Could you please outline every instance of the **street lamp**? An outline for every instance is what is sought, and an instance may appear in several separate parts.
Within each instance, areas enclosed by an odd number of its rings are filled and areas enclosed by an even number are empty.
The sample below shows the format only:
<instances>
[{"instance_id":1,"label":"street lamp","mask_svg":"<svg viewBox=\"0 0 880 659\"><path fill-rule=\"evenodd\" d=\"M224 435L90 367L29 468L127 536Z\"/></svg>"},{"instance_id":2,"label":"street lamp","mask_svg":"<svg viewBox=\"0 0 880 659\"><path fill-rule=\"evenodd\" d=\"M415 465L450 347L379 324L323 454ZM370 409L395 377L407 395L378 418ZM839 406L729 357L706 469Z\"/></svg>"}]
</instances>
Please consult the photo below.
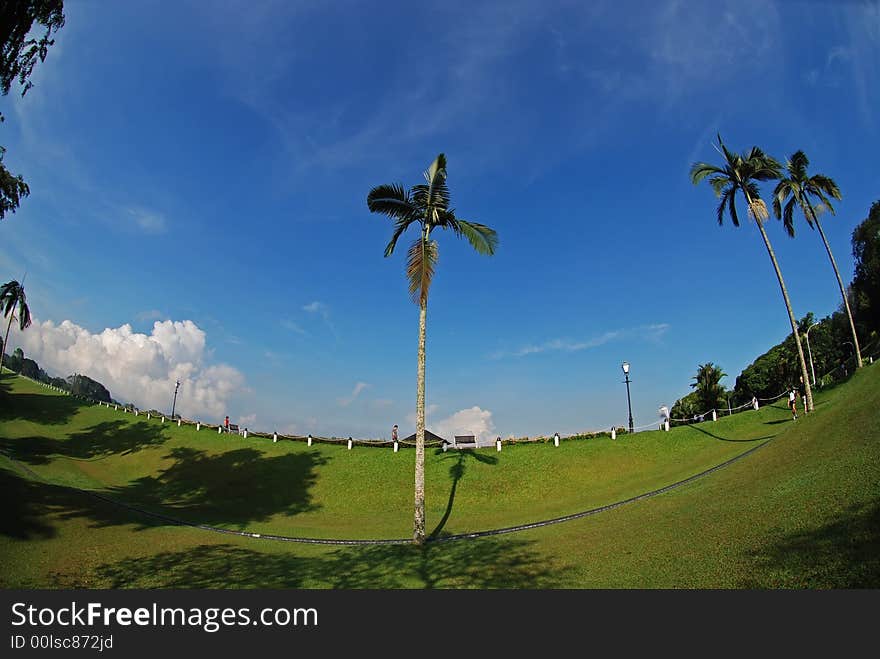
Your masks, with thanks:
<instances>
[{"instance_id":1,"label":"street lamp","mask_svg":"<svg viewBox=\"0 0 880 659\"><path fill-rule=\"evenodd\" d=\"M812 386L815 387L816 386L816 382L814 366L811 351L809 339L809 331L820 323L814 323L806 330L805 334L809 357L812 379Z\"/></svg>"},{"instance_id":2,"label":"street lamp","mask_svg":"<svg viewBox=\"0 0 880 659\"><path fill-rule=\"evenodd\" d=\"M175 389L171 416L172 420L175 418L175 414L176 402L177 395L180 384L179 380L177 380Z\"/></svg>"},{"instance_id":3,"label":"street lamp","mask_svg":"<svg viewBox=\"0 0 880 659\"><path fill-rule=\"evenodd\" d=\"M631 409L630 389L629 385L631 381L628 376L630 368L630 364L624 360L621 367L625 375L625 382L627 386L627 399L628 403L629 423L629 431L631 435L634 431L633 421Z\"/></svg>"}]
</instances>

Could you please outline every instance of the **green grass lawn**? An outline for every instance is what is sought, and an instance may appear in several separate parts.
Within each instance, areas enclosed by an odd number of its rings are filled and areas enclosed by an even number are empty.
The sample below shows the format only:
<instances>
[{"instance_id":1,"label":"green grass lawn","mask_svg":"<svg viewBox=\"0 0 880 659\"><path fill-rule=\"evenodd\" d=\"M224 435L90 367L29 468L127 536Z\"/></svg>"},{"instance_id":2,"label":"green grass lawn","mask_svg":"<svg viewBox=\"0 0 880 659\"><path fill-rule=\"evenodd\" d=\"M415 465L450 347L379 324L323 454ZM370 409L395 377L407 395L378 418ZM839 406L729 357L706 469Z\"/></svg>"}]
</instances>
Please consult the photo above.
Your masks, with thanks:
<instances>
[{"instance_id":1,"label":"green grass lawn","mask_svg":"<svg viewBox=\"0 0 880 659\"><path fill-rule=\"evenodd\" d=\"M621 500L683 480L760 445L761 449L721 470L662 495L571 522L489 538L433 543L426 546L319 546L230 536L161 522L79 492L79 488L186 521L251 532L323 538L407 538L411 532L413 451L342 446L228 437L90 406L9 375L0 382L0 451L0 473L5 506L0 527L0 585L7 587L245 587L358 588L735 587L878 587L880 583L880 414L880 369L866 367L847 384L818 395L816 412L793 423L783 403L693 426L621 437L505 447L503 451L429 452L427 462L428 528L439 536L498 528L574 513Z\"/></svg>"}]
</instances>

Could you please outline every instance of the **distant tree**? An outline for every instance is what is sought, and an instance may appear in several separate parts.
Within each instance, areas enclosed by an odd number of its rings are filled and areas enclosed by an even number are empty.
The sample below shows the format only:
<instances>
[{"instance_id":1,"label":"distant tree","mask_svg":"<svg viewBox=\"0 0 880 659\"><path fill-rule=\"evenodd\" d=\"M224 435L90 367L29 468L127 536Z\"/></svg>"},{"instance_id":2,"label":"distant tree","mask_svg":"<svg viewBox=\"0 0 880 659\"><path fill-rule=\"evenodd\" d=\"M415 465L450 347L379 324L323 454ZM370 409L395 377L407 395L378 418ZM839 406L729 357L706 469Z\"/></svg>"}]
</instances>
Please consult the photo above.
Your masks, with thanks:
<instances>
[{"instance_id":1,"label":"distant tree","mask_svg":"<svg viewBox=\"0 0 880 659\"><path fill-rule=\"evenodd\" d=\"M766 205L760 197L757 181L777 180L781 175L781 165L757 147L742 155L729 151L718 134L719 150L725 158L721 167L706 163L698 162L693 165L690 172L691 181L696 185L707 178L715 194L721 199L716 212L718 223L722 225L725 214L729 215L735 227L740 225L735 203L736 194L740 192L746 201L748 213L755 221L775 271L789 318L796 345L807 402L806 407L809 412L813 409L812 393L806 364L794 314L785 283L770 241L763 224L770 216Z\"/></svg>"},{"instance_id":2,"label":"distant tree","mask_svg":"<svg viewBox=\"0 0 880 659\"><path fill-rule=\"evenodd\" d=\"M75 374L68 377L68 383L70 392L75 395L78 395L104 402L111 402L111 397L109 391L101 383L81 374Z\"/></svg>"},{"instance_id":3,"label":"distant tree","mask_svg":"<svg viewBox=\"0 0 880 659\"><path fill-rule=\"evenodd\" d=\"M425 542L424 445L425 425L425 342L428 293L438 258L438 243L430 237L434 228L449 229L458 237L465 237L479 254L494 255L498 241L496 232L489 227L462 219L449 206L450 196L446 181L447 175L445 154L440 153L424 174L427 183L414 186L409 192L400 184L379 185L368 192L367 203L370 212L385 214L394 221L394 232L385 250L385 258L392 254L399 238L411 225L416 224L420 234L410 246L407 261L407 275L410 295L420 308L418 357L416 428L414 542L419 545Z\"/></svg>"},{"instance_id":4,"label":"distant tree","mask_svg":"<svg viewBox=\"0 0 880 659\"><path fill-rule=\"evenodd\" d=\"M7 95L16 79L22 88L22 97L33 87L30 77L37 62L45 60L49 47L54 44L53 33L57 33L64 24L63 0L6 0L0 4L0 94ZM29 188L20 175L12 175L2 162L5 149L0 146L0 219L4 218L7 212L14 212L19 206L20 200L29 194ZM31 35L35 25L40 27L40 33ZM0 123L5 119L0 112Z\"/></svg>"},{"instance_id":5,"label":"distant tree","mask_svg":"<svg viewBox=\"0 0 880 659\"><path fill-rule=\"evenodd\" d=\"M871 205L867 218L854 229L852 236L853 255L855 260L854 277L851 287L855 303L857 319L870 331L880 331L880 199Z\"/></svg>"},{"instance_id":6,"label":"distant tree","mask_svg":"<svg viewBox=\"0 0 880 659\"><path fill-rule=\"evenodd\" d=\"M725 388L719 382L726 375L719 366L709 362L698 366L697 374L693 377L694 382L689 385L695 390L697 401L703 412L707 412L713 409L719 410L723 407L725 396Z\"/></svg>"},{"instance_id":7,"label":"distant tree","mask_svg":"<svg viewBox=\"0 0 880 659\"><path fill-rule=\"evenodd\" d=\"M696 392L691 392L674 403L670 411L670 416L672 421L680 420L684 419L690 421L696 415L703 411L699 404Z\"/></svg>"},{"instance_id":8,"label":"distant tree","mask_svg":"<svg viewBox=\"0 0 880 659\"><path fill-rule=\"evenodd\" d=\"M38 364L33 359L23 358L21 362L20 370L19 371L21 375L28 377L34 380L40 381L40 376L41 370Z\"/></svg>"},{"instance_id":9,"label":"distant tree","mask_svg":"<svg viewBox=\"0 0 880 659\"><path fill-rule=\"evenodd\" d=\"M24 354L22 348L19 347L14 350L9 363L8 366L9 369L16 372L20 372L21 368L22 361L24 360Z\"/></svg>"},{"instance_id":10,"label":"distant tree","mask_svg":"<svg viewBox=\"0 0 880 659\"><path fill-rule=\"evenodd\" d=\"M811 199L815 199L834 215L834 209L828 197L840 200L842 196L838 187L834 180L822 174L809 175L807 171L809 160L804 152L799 150L790 157L786 164L787 176L783 176L779 181L774 191L773 207L775 216L779 219L783 219L785 228L790 236L794 237L795 233L793 216L795 206L799 207L809 226L817 229L825 247L839 287L845 312L849 320L856 359L856 367L861 369L862 363L861 352L857 334L845 287L829 244L821 225L818 215ZM783 206L787 198L788 202Z\"/></svg>"},{"instance_id":11,"label":"distant tree","mask_svg":"<svg viewBox=\"0 0 880 659\"><path fill-rule=\"evenodd\" d=\"M20 331L22 331L31 325L31 317L26 298L25 289L18 281L13 280L4 284L0 289L0 310L2 310L4 316L9 318L3 342L3 346L8 346L8 336L12 321L15 316L14 312L17 306ZM3 354L0 350L0 373L2 373L3 363Z\"/></svg>"}]
</instances>

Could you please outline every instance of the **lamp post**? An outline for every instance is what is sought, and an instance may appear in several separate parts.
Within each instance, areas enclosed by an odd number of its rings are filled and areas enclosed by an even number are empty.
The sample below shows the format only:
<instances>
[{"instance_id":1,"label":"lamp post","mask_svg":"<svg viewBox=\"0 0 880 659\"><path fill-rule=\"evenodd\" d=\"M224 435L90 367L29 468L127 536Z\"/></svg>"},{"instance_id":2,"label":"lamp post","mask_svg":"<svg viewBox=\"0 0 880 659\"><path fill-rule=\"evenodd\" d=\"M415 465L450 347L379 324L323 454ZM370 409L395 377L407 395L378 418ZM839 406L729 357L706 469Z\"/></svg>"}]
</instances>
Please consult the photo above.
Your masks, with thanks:
<instances>
[{"instance_id":1,"label":"lamp post","mask_svg":"<svg viewBox=\"0 0 880 659\"><path fill-rule=\"evenodd\" d=\"M621 367L625 375L625 382L627 386L627 399L628 403L629 425L629 431L631 435L634 431L633 420L632 416L631 407L630 389L629 385L631 381L628 376L630 368L630 364L624 360Z\"/></svg>"},{"instance_id":2,"label":"lamp post","mask_svg":"<svg viewBox=\"0 0 880 659\"><path fill-rule=\"evenodd\" d=\"M816 382L814 366L811 351L809 339L809 331L820 323L814 323L806 330L805 334L809 357L812 379L812 386L815 387L816 386Z\"/></svg>"},{"instance_id":3,"label":"lamp post","mask_svg":"<svg viewBox=\"0 0 880 659\"><path fill-rule=\"evenodd\" d=\"M176 383L173 402L171 418L174 419L175 417L176 399L178 391L180 384L179 380L177 380Z\"/></svg>"}]
</instances>

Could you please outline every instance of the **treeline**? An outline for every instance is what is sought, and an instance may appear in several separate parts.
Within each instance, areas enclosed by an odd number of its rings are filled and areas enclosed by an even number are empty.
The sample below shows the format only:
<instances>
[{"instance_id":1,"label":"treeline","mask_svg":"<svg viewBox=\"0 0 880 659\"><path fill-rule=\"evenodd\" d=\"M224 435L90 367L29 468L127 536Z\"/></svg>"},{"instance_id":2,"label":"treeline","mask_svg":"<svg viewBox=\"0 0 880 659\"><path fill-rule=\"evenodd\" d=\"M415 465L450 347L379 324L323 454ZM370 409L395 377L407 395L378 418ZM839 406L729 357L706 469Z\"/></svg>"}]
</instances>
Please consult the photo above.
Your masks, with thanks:
<instances>
[{"instance_id":1,"label":"treeline","mask_svg":"<svg viewBox=\"0 0 880 659\"><path fill-rule=\"evenodd\" d=\"M4 355L3 360L4 367L34 380L53 386L71 393L104 402L113 403L109 392L104 385L82 374L73 374L66 378L53 377L44 371L35 360L25 357L22 348L16 348L11 355Z\"/></svg>"},{"instance_id":2,"label":"treeline","mask_svg":"<svg viewBox=\"0 0 880 659\"><path fill-rule=\"evenodd\" d=\"M787 338L760 356L737 376L733 390L726 389L719 381L728 374L714 363L700 364L691 386L695 390L675 402L670 413L672 419L692 419L713 409L721 411L749 403L753 397L766 399L774 397L794 387L803 392L795 337L790 333ZM854 229L851 240L855 267L853 280L846 291L853 315L859 342L867 350L865 355L876 353L880 336L880 199L872 204L867 218ZM836 312L818 321L809 313L798 322L798 333L803 337L809 364L810 384L820 388L848 376L855 368L855 352L848 320L842 304Z\"/></svg>"}]
</instances>

